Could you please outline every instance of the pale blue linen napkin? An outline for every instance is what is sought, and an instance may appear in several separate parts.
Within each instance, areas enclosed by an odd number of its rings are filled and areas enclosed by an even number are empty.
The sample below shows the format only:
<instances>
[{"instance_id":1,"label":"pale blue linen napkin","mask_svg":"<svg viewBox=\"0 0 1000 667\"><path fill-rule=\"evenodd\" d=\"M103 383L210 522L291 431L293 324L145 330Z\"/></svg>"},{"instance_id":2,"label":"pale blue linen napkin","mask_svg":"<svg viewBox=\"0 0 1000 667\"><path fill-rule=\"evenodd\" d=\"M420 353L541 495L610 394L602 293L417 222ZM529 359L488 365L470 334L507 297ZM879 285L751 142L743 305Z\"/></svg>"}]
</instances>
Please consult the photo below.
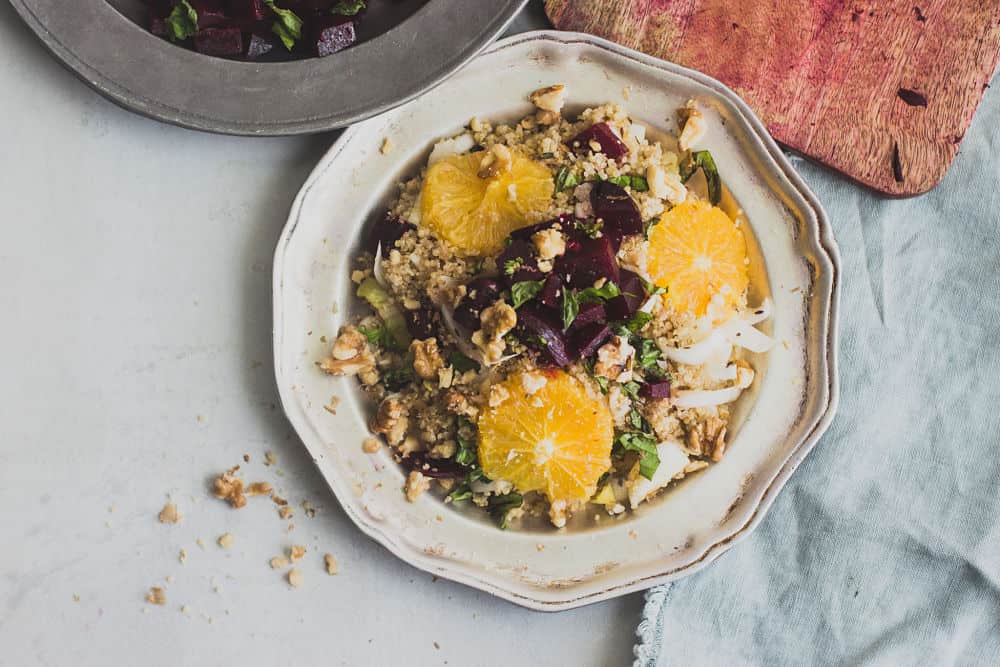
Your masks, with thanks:
<instances>
[{"instance_id":1,"label":"pale blue linen napkin","mask_svg":"<svg viewBox=\"0 0 1000 667\"><path fill-rule=\"evenodd\" d=\"M795 164L826 207L840 245L843 263L840 341L841 401L832 427L793 476L756 532L698 575L649 591L635 651L635 667L678 665L1000 665L1000 121L1000 91L989 90L946 180L925 196L903 200L883 199L800 159Z\"/></svg>"}]
</instances>

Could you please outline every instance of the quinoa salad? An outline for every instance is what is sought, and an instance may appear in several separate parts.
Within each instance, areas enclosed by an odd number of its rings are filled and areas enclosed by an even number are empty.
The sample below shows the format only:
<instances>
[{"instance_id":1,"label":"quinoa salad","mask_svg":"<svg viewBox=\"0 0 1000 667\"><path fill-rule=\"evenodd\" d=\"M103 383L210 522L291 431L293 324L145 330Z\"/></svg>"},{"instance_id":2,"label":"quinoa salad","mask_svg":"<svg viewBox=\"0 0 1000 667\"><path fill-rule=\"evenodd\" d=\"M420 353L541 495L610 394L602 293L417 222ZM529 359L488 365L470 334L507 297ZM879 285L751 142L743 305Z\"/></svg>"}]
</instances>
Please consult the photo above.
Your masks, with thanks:
<instances>
[{"instance_id":1,"label":"quinoa salad","mask_svg":"<svg viewBox=\"0 0 1000 667\"><path fill-rule=\"evenodd\" d=\"M387 447L404 471L406 499L417 503L428 490L445 502L479 507L502 528L517 527L529 516L542 516L561 529L574 514L621 518L675 483L723 460L730 437L730 408L758 375L746 360L747 352L766 353L774 341L755 326L770 318L770 301L748 304L750 261L742 216L721 206L725 188L712 155L699 146L711 128L695 102L678 109L678 135L656 140L621 107L612 103L586 109L574 118L562 113L568 90L556 84L529 95L534 111L512 125L473 119L460 134L437 142L417 176L400 184L398 197L365 241L350 274L363 312L339 330L328 357L317 361L319 369L333 376L354 376L374 406L364 450L372 455Z\"/></svg>"}]
</instances>

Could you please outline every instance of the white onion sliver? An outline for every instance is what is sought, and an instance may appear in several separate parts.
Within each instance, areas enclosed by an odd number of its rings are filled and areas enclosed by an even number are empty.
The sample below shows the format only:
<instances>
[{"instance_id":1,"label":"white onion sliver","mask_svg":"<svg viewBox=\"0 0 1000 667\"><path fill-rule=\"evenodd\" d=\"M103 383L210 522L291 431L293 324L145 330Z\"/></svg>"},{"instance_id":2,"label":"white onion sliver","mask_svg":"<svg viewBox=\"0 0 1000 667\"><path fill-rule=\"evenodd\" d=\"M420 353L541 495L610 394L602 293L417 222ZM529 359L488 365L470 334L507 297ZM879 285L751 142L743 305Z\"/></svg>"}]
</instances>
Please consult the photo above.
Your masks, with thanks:
<instances>
[{"instance_id":1,"label":"white onion sliver","mask_svg":"<svg viewBox=\"0 0 1000 667\"><path fill-rule=\"evenodd\" d=\"M710 364L706 366L706 373L712 381L721 382L731 382L737 379L738 370L735 363L731 362L725 364Z\"/></svg>"},{"instance_id":2,"label":"white onion sliver","mask_svg":"<svg viewBox=\"0 0 1000 667\"><path fill-rule=\"evenodd\" d=\"M756 352L766 352L775 344L773 339L755 328L748 322L740 318L735 318L723 326L728 341L737 346Z\"/></svg>"},{"instance_id":3,"label":"white onion sliver","mask_svg":"<svg viewBox=\"0 0 1000 667\"><path fill-rule=\"evenodd\" d=\"M742 389L736 386L715 390L677 390L671 398L672 404L679 408L702 408L715 406L733 402L740 396Z\"/></svg>"},{"instance_id":4,"label":"white onion sliver","mask_svg":"<svg viewBox=\"0 0 1000 667\"><path fill-rule=\"evenodd\" d=\"M747 316L743 318L748 324L755 325L770 318L772 313L772 302L770 298L765 298L759 307L753 311Z\"/></svg>"},{"instance_id":5,"label":"white onion sliver","mask_svg":"<svg viewBox=\"0 0 1000 667\"><path fill-rule=\"evenodd\" d=\"M383 254L382 253L382 244L379 242L374 258L373 267L373 275L380 286L387 287L386 281L382 267Z\"/></svg>"},{"instance_id":6,"label":"white onion sliver","mask_svg":"<svg viewBox=\"0 0 1000 667\"><path fill-rule=\"evenodd\" d=\"M661 344L660 349L667 358L674 362L689 365L701 365L712 359L720 359L726 362L730 356L731 348L721 330L715 330L707 337L701 341L691 346L683 348L675 348Z\"/></svg>"},{"instance_id":7,"label":"white onion sliver","mask_svg":"<svg viewBox=\"0 0 1000 667\"><path fill-rule=\"evenodd\" d=\"M450 156L467 152L475 146L475 141L471 134L466 133L453 138L440 141L435 144L428 158L428 167L445 158Z\"/></svg>"}]
</instances>

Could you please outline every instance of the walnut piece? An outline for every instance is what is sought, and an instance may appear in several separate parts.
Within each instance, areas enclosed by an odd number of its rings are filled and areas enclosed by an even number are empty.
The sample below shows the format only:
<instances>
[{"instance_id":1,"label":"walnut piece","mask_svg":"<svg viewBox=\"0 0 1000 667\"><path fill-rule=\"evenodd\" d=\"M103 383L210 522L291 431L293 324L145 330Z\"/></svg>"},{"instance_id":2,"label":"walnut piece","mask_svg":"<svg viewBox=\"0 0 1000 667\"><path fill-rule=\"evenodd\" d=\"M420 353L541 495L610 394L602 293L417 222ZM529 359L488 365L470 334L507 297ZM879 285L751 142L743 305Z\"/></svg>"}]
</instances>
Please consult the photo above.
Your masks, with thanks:
<instances>
[{"instance_id":1,"label":"walnut piece","mask_svg":"<svg viewBox=\"0 0 1000 667\"><path fill-rule=\"evenodd\" d=\"M442 397L444 406L447 411L453 414L466 416L472 418L478 417L478 409L465 395L454 389L444 392Z\"/></svg>"},{"instance_id":2,"label":"walnut piece","mask_svg":"<svg viewBox=\"0 0 1000 667\"><path fill-rule=\"evenodd\" d=\"M291 561L294 562L299 560L304 557L306 551L306 547L299 545L293 545L289 550L288 554Z\"/></svg>"},{"instance_id":3,"label":"walnut piece","mask_svg":"<svg viewBox=\"0 0 1000 667\"><path fill-rule=\"evenodd\" d=\"M484 179L494 177L502 173L510 170L512 163L513 157L509 148L502 144L494 144L485 154L481 161L478 176Z\"/></svg>"},{"instance_id":4,"label":"walnut piece","mask_svg":"<svg viewBox=\"0 0 1000 667\"><path fill-rule=\"evenodd\" d=\"M288 583L293 587L300 587L304 580L302 573L297 568L293 568L288 572L287 577Z\"/></svg>"},{"instance_id":5,"label":"walnut piece","mask_svg":"<svg viewBox=\"0 0 1000 667\"><path fill-rule=\"evenodd\" d=\"M339 569L338 563L335 557L330 553L326 553L324 556L324 561L327 573L330 575L335 575L338 573Z\"/></svg>"},{"instance_id":6,"label":"walnut piece","mask_svg":"<svg viewBox=\"0 0 1000 667\"><path fill-rule=\"evenodd\" d=\"M408 476L405 487L405 492L407 500L412 503L416 501L418 497L430 488L430 479L418 471L411 471Z\"/></svg>"},{"instance_id":7,"label":"walnut piece","mask_svg":"<svg viewBox=\"0 0 1000 667\"><path fill-rule=\"evenodd\" d=\"M223 473L214 480L213 494L218 498L228 501L233 508L240 508L245 506L247 501L244 492L244 481L235 475L240 466L236 466L231 469Z\"/></svg>"},{"instance_id":8,"label":"walnut piece","mask_svg":"<svg viewBox=\"0 0 1000 667\"><path fill-rule=\"evenodd\" d=\"M551 112L558 114L564 106L567 93L565 85L561 84L550 86L536 90L529 96L529 100L540 110Z\"/></svg>"},{"instance_id":9,"label":"walnut piece","mask_svg":"<svg viewBox=\"0 0 1000 667\"><path fill-rule=\"evenodd\" d=\"M160 587L151 587L145 598L146 602L157 605L165 605L167 600L164 589Z\"/></svg>"},{"instance_id":10,"label":"walnut piece","mask_svg":"<svg viewBox=\"0 0 1000 667\"><path fill-rule=\"evenodd\" d=\"M272 569L281 569L288 566L290 562L288 558L284 556L278 556L270 559L269 564Z\"/></svg>"},{"instance_id":11,"label":"walnut piece","mask_svg":"<svg viewBox=\"0 0 1000 667\"><path fill-rule=\"evenodd\" d=\"M273 492L273 488L268 482L254 482L247 486L244 493L249 497L252 497L262 495L271 495Z\"/></svg>"},{"instance_id":12,"label":"walnut piece","mask_svg":"<svg viewBox=\"0 0 1000 667\"><path fill-rule=\"evenodd\" d=\"M564 254L566 250L566 243L563 234L558 230L550 228L535 233L531 237L537 251L539 259L544 260L550 260Z\"/></svg>"},{"instance_id":13,"label":"walnut piece","mask_svg":"<svg viewBox=\"0 0 1000 667\"><path fill-rule=\"evenodd\" d=\"M363 440L362 445L362 449L365 453L372 454L378 452L381 447L381 445L378 439L372 437L368 437Z\"/></svg>"},{"instance_id":14,"label":"walnut piece","mask_svg":"<svg viewBox=\"0 0 1000 667\"><path fill-rule=\"evenodd\" d=\"M599 376L622 383L632 380L632 366L635 349L621 336L615 335L597 351L597 361L594 367L594 373Z\"/></svg>"},{"instance_id":15,"label":"walnut piece","mask_svg":"<svg viewBox=\"0 0 1000 667\"><path fill-rule=\"evenodd\" d=\"M376 361L373 353L364 335L355 326L345 325L340 331L331 351L331 357L322 360L319 365L322 371L332 375L341 376L356 375L362 373L368 373L375 369Z\"/></svg>"},{"instance_id":16,"label":"walnut piece","mask_svg":"<svg viewBox=\"0 0 1000 667\"><path fill-rule=\"evenodd\" d=\"M161 523L177 524L183 517L176 505L172 502L168 502L164 506L157 517Z\"/></svg>"},{"instance_id":17,"label":"walnut piece","mask_svg":"<svg viewBox=\"0 0 1000 667\"><path fill-rule=\"evenodd\" d=\"M219 537L217 541L220 547L228 549L233 546L234 542L234 536L230 533L225 533Z\"/></svg>"},{"instance_id":18,"label":"walnut piece","mask_svg":"<svg viewBox=\"0 0 1000 667\"><path fill-rule=\"evenodd\" d=\"M433 380L438 379L438 371L444 368L445 364L441 356L436 338L431 337L425 340L413 340L409 348L414 357L413 366L414 370L419 377L426 380Z\"/></svg>"},{"instance_id":19,"label":"walnut piece","mask_svg":"<svg viewBox=\"0 0 1000 667\"><path fill-rule=\"evenodd\" d=\"M384 434L390 445L399 445L403 441L409 426L408 411L398 396L389 396L382 401L370 425L372 432Z\"/></svg>"}]
</instances>

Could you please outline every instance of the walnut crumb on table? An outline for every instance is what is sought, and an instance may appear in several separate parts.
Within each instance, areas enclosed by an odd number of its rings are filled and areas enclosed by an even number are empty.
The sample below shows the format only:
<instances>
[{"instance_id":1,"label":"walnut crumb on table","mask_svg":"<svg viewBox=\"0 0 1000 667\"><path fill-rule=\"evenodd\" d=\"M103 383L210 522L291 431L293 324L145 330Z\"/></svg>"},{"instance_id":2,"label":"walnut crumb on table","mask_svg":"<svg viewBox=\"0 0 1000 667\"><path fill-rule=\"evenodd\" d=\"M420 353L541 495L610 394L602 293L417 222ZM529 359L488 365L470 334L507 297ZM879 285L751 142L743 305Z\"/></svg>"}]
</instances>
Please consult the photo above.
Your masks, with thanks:
<instances>
[{"instance_id":1,"label":"walnut crumb on table","mask_svg":"<svg viewBox=\"0 0 1000 667\"><path fill-rule=\"evenodd\" d=\"M187 554L185 550L181 548L178 555L178 559L181 564L184 564L187 558Z\"/></svg>"},{"instance_id":2,"label":"walnut crumb on table","mask_svg":"<svg viewBox=\"0 0 1000 667\"><path fill-rule=\"evenodd\" d=\"M408 476L405 487L406 498L411 503L416 501L418 497L430 488L430 479L418 471L411 471Z\"/></svg>"},{"instance_id":3,"label":"walnut crumb on table","mask_svg":"<svg viewBox=\"0 0 1000 667\"><path fill-rule=\"evenodd\" d=\"M385 137L380 147L380 153L384 155L389 154L393 150L394 146L389 137Z\"/></svg>"},{"instance_id":4,"label":"walnut crumb on table","mask_svg":"<svg viewBox=\"0 0 1000 667\"><path fill-rule=\"evenodd\" d=\"M284 556L277 556L270 559L269 564L272 569L281 569L287 567L290 563L289 559Z\"/></svg>"},{"instance_id":5,"label":"walnut crumb on table","mask_svg":"<svg viewBox=\"0 0 1000 667\"><path fill-rule=\"evenodd\" d=\"M246 497L244 493L244 481L235 475L240 466L236 466L231 469L223 473L216 478L213 483L213 495L217 498L228 501L233 508L240 508L246 505Z\"/></svg>"},{"instance_id":6,"label":"walnut crumb on table","mask_svg":"<svg viewBox=\"0 0 1000 667\"><path fill-rule=\"evenodd\" d=\"M161 523L165 523L176 524L184 517L179 511L176 505L172 502L167 502L159 513L158 518Z\"/></svg>"},{"instance_id":7,"label":"walnut crumb on table","mask_svg":"<svg viewBox=\"0 0 1000 667\"><path fill-rule=\"evenodd\" d=\"M269 495L273 493L273 487L267 482L255 482L246 487L245 494L249 497L264 495Z\"/></svg>"},{"instance_id":8,"label":"walnut crumb on table","mask_svg":"<svg viewBox=\"0 0 1000 667\"><path fill-rule=\"evenodd\" d=\"M292 562L300 560L305 554L306 552L306 547L299 545L293 545L289 550L289 557Z\"/></svg>"},{"instance_id":9,"label":"walnut crumb on table","mask_svg":"<svg viewBox=\"0 0 1000 667\"><path fill-rule=\"evenodd\" d=\"M157 605L166 605L166 595L164 589L161 587L151 587L145 598L146 602Z\"/></svg>"},{"instance_id":10,"label":"walnut crumb on table","mask_svg":"<svg viewBox=\"0 0 1000 667\"><path fill-rule=\"evenodd\" d=\"M330 553L326 553L324 556L324 561L327 573L330 575L334 575L338 573L339 569L338 563L335 557Z\"/></svg>"},{"instance_id":11,"label":"walnut crumb on table","mask_svg":"<svg viewBox=\"0 0 1000 667\"><path fill-rule=\"evenodd\" d=\"M219 537L217 541L220 547L228 549L233 546L234 542L234 538L232 534L227 532Z\"/></svg>"},{"instance_id":12,"label":"walnut crumb on table","mask_svg":"<svg viewBox=\"0 0 1000 667\"><path fill-rule=\"evenodd\" d=\"M272 451L266 451L265 454L265 463L264 461L265 466L269 466L277 464L277 459L275 455Z\"/></svg>"},{"instance_id":13,"label":"walnut crumb on table","mask_svg":"<svg viewBox=\"0 0 1000 667\"><path fill-rule=\"evenodd\" d=\"M299 587L303 582L304 578L300 570L293 568L287 573L287 579L289 584L293 587Z\"/></svg>"},{"instance_id":14,"label":"walnut crumb on table","mask_svg":"<svg viewBox=\"0 0 1000 667\"><path fill-rule=\"evenodd\" d=\"M363 441L362 446L362 450L366 453L372 454L377 452L381 449L381 445L378 439L372 437L368 437Z\"/></svg>"}]
</instances>

